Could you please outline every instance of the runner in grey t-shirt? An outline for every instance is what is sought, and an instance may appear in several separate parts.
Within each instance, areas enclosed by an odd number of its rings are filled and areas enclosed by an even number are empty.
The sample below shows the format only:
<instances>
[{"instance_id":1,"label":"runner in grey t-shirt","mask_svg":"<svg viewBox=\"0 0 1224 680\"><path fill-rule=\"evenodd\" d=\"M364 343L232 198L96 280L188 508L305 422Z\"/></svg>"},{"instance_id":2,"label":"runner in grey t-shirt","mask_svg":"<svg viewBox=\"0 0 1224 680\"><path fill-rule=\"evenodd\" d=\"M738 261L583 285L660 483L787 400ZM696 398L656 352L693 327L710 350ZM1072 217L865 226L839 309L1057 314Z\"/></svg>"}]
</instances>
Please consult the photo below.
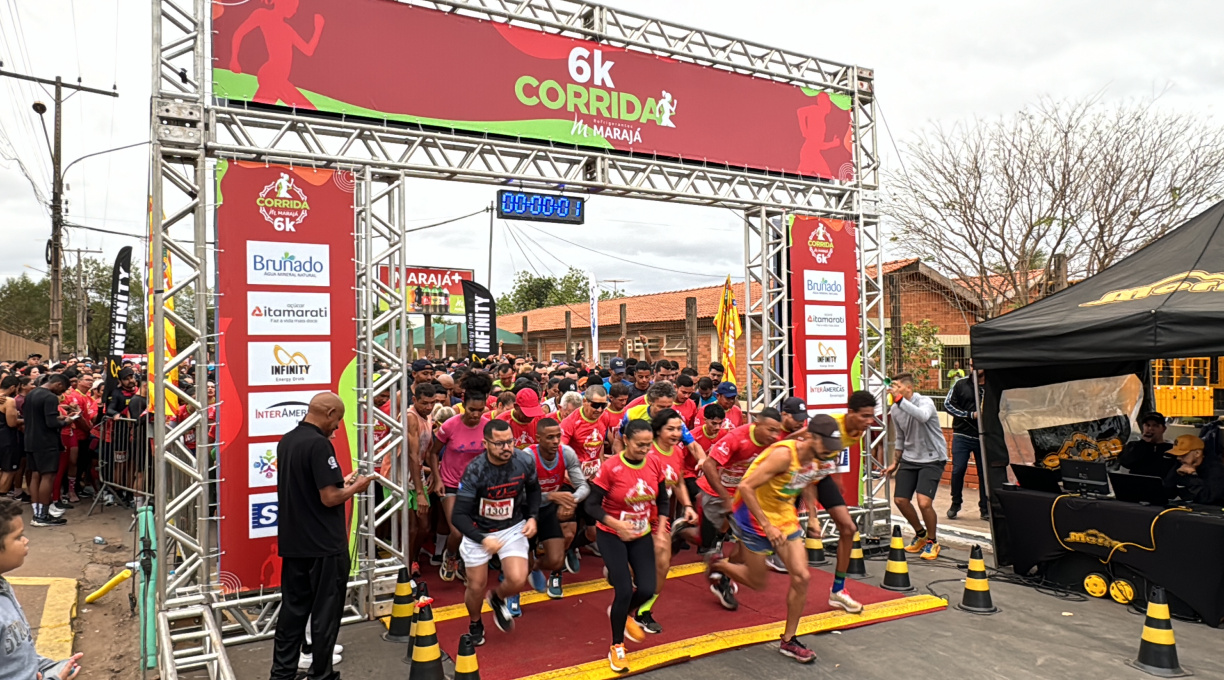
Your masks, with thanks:
<instances>
[{"instance_id":1,"label":"runner in grey t-shirt","mask_svg":"<svg viewBox=\"0 0 1224 680\"><path fill-rule=\"evenodd\" d=\"M886 473L895 475L894 500L899 510L915 530L915 537L906 550L911 553L921 553L922 559L935 560L940 551L936 536L937 518L933 503L947 459L946 446L935 405L930 398L915 391L913 374L903 373L892 378L889 391L894 403L890 412L896 432L895 455ZM917 510L911 501L917 492Z\"/></svg>"}]
</instances>

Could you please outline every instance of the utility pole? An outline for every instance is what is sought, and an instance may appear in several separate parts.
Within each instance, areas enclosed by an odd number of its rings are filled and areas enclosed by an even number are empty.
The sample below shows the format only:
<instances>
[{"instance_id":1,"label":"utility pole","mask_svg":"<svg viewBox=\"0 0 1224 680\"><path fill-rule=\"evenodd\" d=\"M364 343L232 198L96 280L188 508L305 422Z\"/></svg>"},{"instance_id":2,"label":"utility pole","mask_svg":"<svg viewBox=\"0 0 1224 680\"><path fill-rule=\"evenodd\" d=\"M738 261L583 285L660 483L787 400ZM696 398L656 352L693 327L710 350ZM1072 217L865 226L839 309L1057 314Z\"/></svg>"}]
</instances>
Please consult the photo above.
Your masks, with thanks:
<instances>
[{"instance_id":1,"label":"utility pole","mask_svg":"<svg viewBox=\"0 0 1224 680\"><path fill-rule=\"evenodd\" d=\"M65 84L59 75L52 80L0 70L0 77L9 77L54 86L54 141L49 144L52 148L53 182L51 206L52 218L52 232L50 244L50 275L51 279L50 324L50 362L57 362L62 352L63 313L62 308L62 232L64 224L63 213L62 133L62 114L63 92L65 88L82 92L118 97L117 90L109 91L82 86L79 77L77 84ZM41 116L46 112L46 106L41 102L34 102L32 109ZM46 133L45 120L43 124Z\"/></svg>"},{"instance_id":2,"label":"utility pole","mask_svg":"<svg viewBox=\"0 0 1224 680\"><path fill-rule=\"evenodd\" d=\"M87 340L87 324L88 295L85 289L82 254L100 254L104 251L78 248L69 252L76 252L76 270L77 282L76 291L77 295L76 326L76 341L74 345L74 350L78 359L89 354Z\"/></svg>"}]
</instances>

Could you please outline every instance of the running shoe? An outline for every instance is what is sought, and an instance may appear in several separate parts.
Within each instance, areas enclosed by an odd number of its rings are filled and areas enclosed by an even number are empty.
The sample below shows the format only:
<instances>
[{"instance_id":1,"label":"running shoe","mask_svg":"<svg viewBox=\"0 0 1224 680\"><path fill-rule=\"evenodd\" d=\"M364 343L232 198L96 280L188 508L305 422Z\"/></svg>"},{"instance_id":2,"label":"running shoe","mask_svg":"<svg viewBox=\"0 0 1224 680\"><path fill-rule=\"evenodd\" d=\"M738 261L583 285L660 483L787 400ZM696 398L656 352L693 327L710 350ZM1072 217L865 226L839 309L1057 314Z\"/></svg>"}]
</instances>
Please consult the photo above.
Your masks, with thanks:
<instances>
[{"instance_id":1,"label":"running shoe","mask_svg":"<svg viewBox=\"0 0 1224 680\"><path fill-rule=\"evenodd\" d=\"M31 520L31 525L35 527L42 527L55 526L52 521L52 518L48 515L34 515Z\"/></svg>"},{"instance_id":2,"label":"running shoe","mask_svg":"<svg viewBox=\"0 0 1224 680\"><path fill-rule=\"evenodd\" d=\"M496 591L490 591L486 599L492 611L497 628L502 632L507 633L513 630L514 624L513 618L507 606L506 602L496 595Z\"/></svg>"},{"instance_id":3,"label":"running shoe","mask_svg":"<svg viewBox=\"0 0 1224 680\"><path fill-rule=\"evenodd\" d=\"M913 554L921 552L924 548L927 538L927 532L924 530L917 533L909 545L905 547L906 552Z\"/></svg>"},{"instance_id":4,"label":"running shoe","mask_svg":"<svg viewBox=\"0 0 1224 680\"><path fill-rule=\"evenodd\" d=\"M563 595L562 574L558 571L552 572L547 581L546 592L550 599L562 599Z\"/></svg>"},{"instance_id":5,"label":"running shoe","mask_svg":"<svg viewBox=\"0 0 1224 680\"><path fill-rule=\"evenodd\" d=\"M485 630L482 620L469 622L469 636L473 645L478 647L484 645L485 641Z\"/></svg>"},{"instance_id":6,"label":"running shoe","mask_svg":"<svg viewBox=\"0 0 1224 680\"><path fill-rule=\"evenodd\" d=\"M716 580L712 580L709 587L711 592L717 597L721 606L730 611L734 611L738 609L738 602L734 594L734 581L724 576Z\"/></svg>"},{"instance_id":7,"label":"running shoe","mask_svg":"<svg viewBox=\"0 0 1224 680\"><path fill-rule=\"evenodd\" d=\"M671 531L671 540L674 552L677 545L685 542L682 533L684 530L690 526L687 521L682 518L677 520L672 524Z\"/></svg>"},{"instance_id":8,"label":"running shoe","mask_svg":"<svg viewBox=\"0 0 1224 680\"><path fill-rule=\"evenodd\" d=\"M596 544L592 543L585 547L589 553L597 557L602 558L601 552Z\"/></svg>"},{"instance_id":9,"label":"running shoe","mask_svg":"<svg viewBox=\"0 0 1224 680\"><path fill-rule=\"evenodd\" d=\"M612 645L608 657L611 670L617 673L626 673L629 669L627 664L625 648L623 644Z\"/></svg>"},{"instance_id":10,"label":"running shoe","mask_svg":"<svg viewBox=\"0 0 1224 680\"><path fill-rule=\"evenodd\" d=\"M313 661L313 653L300 653L297 666L299 670L308 670ZM341 654L333 653L332 658L332 665L334 666L340 664L342 660Z\"/></svg>"},{"instance_id":11,"label":"running shoe","mask_svg":"<svg viewBox=\"0 0 1224 680\"><path fill-rule=\"evenodd\" d=\"M651 634L658 634L662 632L661 625L653 619L652 612L648 611L646 612L640 612L636 615L630 618L636 622L644 632Z\"/></svg>"},{"instance_id":12,"label":"running shoe","mask_svg":"<svg viewBox=\"0 0 1224 680\"><path fill-rule=\"evenodd\" d=\"M780 653L796 660L801 663L810 663L816 660L817 656L813 651L808 648L795 636L790 641L782 640L779 649Z\"/></svg>"},{"instance_id":13,"label":"running shoe","mask_svg":"<svg viewBox=\"0 0 1224 680\"><path fill-rule=\"evenodd\" d=\"M418 562L415 561L411 563L411 576L414 578L421 578L421 572L420 567Z\"/></svg>"},{"instance_id":14,"label":"running shoe","mask_svg":"<svg viewBox=\"0 0 1224 680\"><path fill-rule=\"evenodd\" d=\"M772 570L778 573L787 574L788 571L780 556L776 554L771 554L766 559L766 565Z\"/></svg>"},{"instance_id":15,"label":"running shoe","mask_svg":"<svg viewBox=\"0 0 1224 680\"><path fill-rule=\"evenodd\" d=\"M448 551L443 554L441 566L439 568L439 575L442 580L446 582L451 582L455 579L458 569L458 561L455 555Z\"/></svg>"},{"instance_id":16,"label":"running shoe","mask_svg":"<svg viewBox=\"0 0 1224 680\"><path fill-rule=\"evenodd\" d=\"M565 571L572 574L578 574L580 567L580 558L578 550L574 549L567 552L565 557L564 566Z\"/></svg>"},{"instance_id":17,"label":"running shoe","mask_svg":"<svg viewBox=\"0 0 1224 680\"><path fill-rule=\"evenodd\" d=\"M540 570L534 570L530 572L529 578L532 586L537 592L544 593L547 591L549 580Z\"/></svg>"},{"instance_id":18,"label":"running shoe","mask_svg":"<svg viewBox=\"0 0 1224 680\"><path fill-rule=\"evenodd\" d=\"M430 553L429 557L429 561L432 566L439 566L443 564L443 555L438 553Z\"/></svg>"},{"instance_id":19,"label":"running shoe","mask_svg":"<svg viewBox=\"0 0 1224 680\"><path fill-rule=\"evenodd\" d=\"M66 513L67 509L58 501L51 503L48 507L48 512L52 517L57 518L61 517Z\"/></svg>"},{"instance_id":20,"label":"running shoe","mask_svg":"<svg viewBox=\"0 0 1224 680\"><path fill-rule=\"evenodd\" d=\"M646 637L646 633L632 616L628 616L626 620L624 631L625 638L630 641L637 643L644 641ZM611 605L607 610L609 618L611 618Z\"/></svg>"},{"instance_id":21,"label":"running shoe","mask_svg":"<svg viewBox=\"0 0 1224 680\"><path fill-rule=\"evenodd\" d=\"M920 555L921 558L927 560L933 560L937 559L940 553L940 546L936 541L928 540L924 546Z\"/></svg>"},{"instance_id":22,"label":"running shoe","mask_svg":"<svg viewBox=\"0 0 1224 680\"><path fill-rule=\"evenodd\" d=\"M520 604L520 594L516 594L509 597L505 600L507 608L513 618L518 618L522 616L522 612Z\"/></svg>"},{"instance_id":23,"label":"running shoe","mask_svg":"<svg viewBox=\"0 0 1224 680\"><path fill-rule=\"evenodd\" d=\"M847 612L853 614L860 614L863 610L863 605L849 595L848 591L844 589L840 591L830 593L828 602L829 606L842 609Z\"/></svg>"},{"instance_id":24,"label":"running shoe","mask_svg":"<svg viewBox=\"0 0 1224 680\"><path fill-rule=\"evenodd\" d=\"M953 503L949 508L946 514L948 519L956 519L958 514L962 507L960 503Z\"/></svg>"}]
</instances>

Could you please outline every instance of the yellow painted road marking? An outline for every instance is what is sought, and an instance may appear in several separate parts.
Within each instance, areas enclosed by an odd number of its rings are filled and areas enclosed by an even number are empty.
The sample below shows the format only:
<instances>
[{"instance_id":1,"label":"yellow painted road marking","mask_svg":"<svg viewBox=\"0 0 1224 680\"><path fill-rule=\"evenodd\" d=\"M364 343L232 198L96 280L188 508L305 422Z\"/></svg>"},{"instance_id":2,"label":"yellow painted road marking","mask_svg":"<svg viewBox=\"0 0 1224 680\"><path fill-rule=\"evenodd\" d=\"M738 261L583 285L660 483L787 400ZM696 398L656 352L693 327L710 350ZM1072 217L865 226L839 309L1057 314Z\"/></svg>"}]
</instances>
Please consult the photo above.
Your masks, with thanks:
<instances>
[{"instance_id":1,"label":"yellow painted road marking","mask_svg":"<svg viewBox=\"0 0 1224 680\"><path fill-rule=\"evenodd\" d=\"M77 596L77 580L67 578L20 577L10 577L6 579L14 586L46 586L47 590L38 631L36 637L36 650L38 654L54 660L60 660L71 656L74 637L72 621L76 614Z\"/></svg>"},{"instance_id":2,"label":"yellow painted road marking","mask_svg":"<svg viewBox=\"0 0 1224 680\"><path fill-rule=\"evenodd\" d=\"M631 653L627 657L629 668L636 673L660 666L672 664L734 648L778 640L785 626L785 622L776 622L752 627L716 632ZM865 606L862 614L857 615L834 611L806 616L799 621L798 634L805 635L840 629L855 625L946 608L948 600L928 595L919 595ZM578 680L609 680L623 676L612 671L604 657L596 661L519 678L519 680L552 680L563 678Z\"/></svg>"}]
</instances>

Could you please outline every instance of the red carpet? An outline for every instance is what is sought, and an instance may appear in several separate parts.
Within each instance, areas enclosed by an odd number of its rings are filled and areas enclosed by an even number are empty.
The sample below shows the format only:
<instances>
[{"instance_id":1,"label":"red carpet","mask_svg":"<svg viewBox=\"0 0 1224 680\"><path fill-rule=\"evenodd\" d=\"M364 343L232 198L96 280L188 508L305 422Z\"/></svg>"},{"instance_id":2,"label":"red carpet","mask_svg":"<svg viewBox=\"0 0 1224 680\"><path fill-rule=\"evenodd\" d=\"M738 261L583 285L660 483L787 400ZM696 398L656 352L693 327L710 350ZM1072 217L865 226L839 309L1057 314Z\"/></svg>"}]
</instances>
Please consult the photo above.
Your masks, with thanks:
<instances>
[{"instance_id":1,"label":"red carpet","mask_svg":"<svg viewBox=\"0 0 1224 680\"><path fill-rule=\"evenodd\" d=\"M506 635L497 630L489 613L484 614L487 643L477 650L482 680L507 680L604 659L612 639L606 611L612 601L611 589L525 605L513 631ZM644 644L626 644L630 653L712 633L784 621L788 578L784 575L771 573L768 587L759 593L741 586L738 596L741 605L736 613L724 610L710 592L704 574L669 579L653 610L656 620L665 628L662 634L649 636ZM813 569L805 616L829 611L827 596L833 578L830 572ZM904 598L913 593L895 593L852 580L846 583L853 596L866 605ZM460 636L467 632L468 618L462 617L438 623L440 645L454 657ZM462 586L458 581L433 588L438 578L428 578L437 607L462 601ZM568 583L602 578L602 561L585 555L580 575L565 574ZM848 614L845 623L835 627L846 628L878 622L880 617L855 620ZM677 563L693 562L693 553L678 556Z\"/></svg>"}]
</instances>

